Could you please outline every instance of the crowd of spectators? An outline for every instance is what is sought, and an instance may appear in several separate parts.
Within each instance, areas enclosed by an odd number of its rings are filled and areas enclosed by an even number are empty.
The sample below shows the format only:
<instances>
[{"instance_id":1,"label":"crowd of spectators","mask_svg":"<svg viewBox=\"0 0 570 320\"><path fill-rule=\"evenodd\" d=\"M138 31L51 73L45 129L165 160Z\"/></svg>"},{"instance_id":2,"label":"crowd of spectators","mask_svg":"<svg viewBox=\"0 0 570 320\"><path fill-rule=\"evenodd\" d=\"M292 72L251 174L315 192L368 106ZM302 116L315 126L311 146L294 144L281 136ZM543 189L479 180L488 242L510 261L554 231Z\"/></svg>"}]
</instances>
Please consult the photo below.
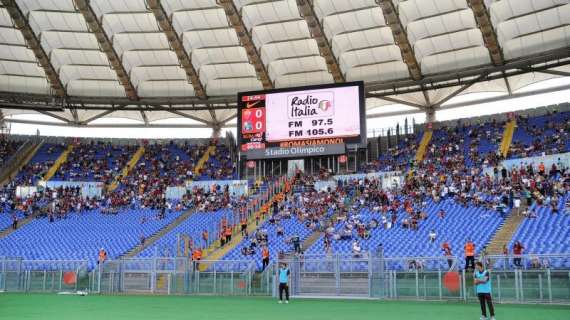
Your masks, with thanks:
<instances>
[{"instance_id":1,"label":"crowd of spectators","mask_svg":"<svg viewBox=\"0 0 570 320\"><path fill-rule=\"evenodd\" d=\"M514 158L520 158L536 156L562 153L570 151L570 112L561 113L555 111L547 113L544 117L531 118L527 116L519 116L517 119L517 131L514 136L509 152L509 157Z\"/></svg>"},{"instance_id":2,"label":"crowd of spectators","mask_svg":"<svg viewBox=\"0 0 570 320\"><path fill-rule=\"evenodd\" d=\"M0 136L0 168L4 166L5 162L15 153L21 144L17 141L12 140L8 139L4 136Z\"/></svg>"},{"instance_id":3,"label":"crowd of spectators","mask_svg":"<svg viewBox=\"0 0 570 320\"><path fill-rule=\"evenodd\" d=\"M113 181L114 177L121 172L136 150L138 146L130 145L116 145L109 142L96 142L92 141L87 143L81 143L75 144L68 156L67 161L63 162L53 177L54 180L71 181L97 181L109 184Z\"/></svg>"}]
</instances>

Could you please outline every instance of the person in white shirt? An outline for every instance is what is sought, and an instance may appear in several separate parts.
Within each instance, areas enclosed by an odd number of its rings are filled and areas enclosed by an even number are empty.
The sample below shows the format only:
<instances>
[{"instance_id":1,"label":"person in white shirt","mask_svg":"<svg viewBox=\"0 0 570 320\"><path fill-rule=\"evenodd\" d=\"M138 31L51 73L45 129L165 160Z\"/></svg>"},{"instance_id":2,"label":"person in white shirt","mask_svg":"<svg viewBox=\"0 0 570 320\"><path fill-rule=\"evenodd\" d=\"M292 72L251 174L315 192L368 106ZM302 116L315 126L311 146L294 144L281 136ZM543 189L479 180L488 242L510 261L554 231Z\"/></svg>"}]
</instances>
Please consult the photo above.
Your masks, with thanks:
<instances>
[{"instance_id":1,"label":"person in white shirt","mask_svg":"<svg viewBox=\"0 0 570 320\"><path fill-rule=\"evenodd\" d=\"M356 258L361 256L362 249L358 241L356 240L355 240L352 245L352 249L354 257Z\"/></svg>"},{"instance_id":2,"label":"person in white shirt","mask_svg":"<svg viewBox=\"0 0 570 320\"><path fill-rule=\"evenodd\" d=\"M429 239L431 243L434 243L437 237L437 235L435 231L435 230L432 229L429 233Z\"/></svg>"}]
</instances>

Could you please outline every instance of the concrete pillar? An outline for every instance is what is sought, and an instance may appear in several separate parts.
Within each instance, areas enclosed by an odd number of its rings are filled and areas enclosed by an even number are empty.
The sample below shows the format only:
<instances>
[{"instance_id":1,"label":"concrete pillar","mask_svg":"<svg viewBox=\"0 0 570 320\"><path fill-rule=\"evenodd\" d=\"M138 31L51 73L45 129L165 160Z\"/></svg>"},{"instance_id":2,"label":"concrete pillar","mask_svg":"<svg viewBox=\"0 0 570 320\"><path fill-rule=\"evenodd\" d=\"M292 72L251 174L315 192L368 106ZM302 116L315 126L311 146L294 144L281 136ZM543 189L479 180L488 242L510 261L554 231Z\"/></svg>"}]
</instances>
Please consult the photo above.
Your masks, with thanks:
<instances>
[{"instance_id":1,"label":"concrete pillar","mask_svg":"<svg viewBox=\"0 0 570 320\"><path fill-rule=\"evenodd\" d=\"M214 124L213 128L212 137L212 138L217 139L219 139L221 135L221 129L222 129L220 124Z\"/></svg>"},{"instance_id":2,"label":"concrete pillar","mask_svg":"<svg viewBox=\"0 0 570 320\"><path fill-rule=\"evenodd\" d=\"M426 124L432 123L430 124L432 124L436 122L436 112L434 107L432 106L430 106L426 108Z\"/></svg>"}]
</instances>

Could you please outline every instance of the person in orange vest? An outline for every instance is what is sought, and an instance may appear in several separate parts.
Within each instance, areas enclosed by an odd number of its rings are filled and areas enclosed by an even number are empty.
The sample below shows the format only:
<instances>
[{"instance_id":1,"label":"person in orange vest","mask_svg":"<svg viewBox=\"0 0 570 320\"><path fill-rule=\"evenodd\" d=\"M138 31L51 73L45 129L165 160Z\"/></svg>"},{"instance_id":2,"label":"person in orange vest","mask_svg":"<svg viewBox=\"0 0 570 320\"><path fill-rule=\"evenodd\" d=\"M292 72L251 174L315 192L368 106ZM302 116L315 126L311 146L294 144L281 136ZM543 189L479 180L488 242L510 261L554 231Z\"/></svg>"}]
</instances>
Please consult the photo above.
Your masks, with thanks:
<instances>
[{"instance_id":1,"label":"person in orange vest","mask_svg":"<svg viewBox=\"0 0 570 320\"><path fill-rule=\"evenodd\" d=\"M225 241L227 245L231 240L232 234L232 230L231 226L227 226L225 230Z\"/></svg>"},{"instance_id":2,"label":"person in orange vest","mask_svg":"<svg viewBox=\"0 0 570 320\"><path fill-rule=\"evenodd\" d=\"M192 257L192 258L195 263L195 267L196 269L199 268L199 263L202 257L202 249L200 248L198 248L193 252Z\"/></svg>"},{"instance_id":3,"label":"person in orange vest","mask_svg":"<svg viewBox=\"0 0 570 320\"><path fill-rule=\"evenodd\" d=\"M264 246L262 250L262 272L269 264L269 251L267 246Z\"/></svg>"},{"instance_id":4,"label":"person in orange vest","mask_svg":"<svg viewBox=\"0 0 570 320\"><path fill-rule=\"evenodd\" d=\"M465 259L466 263L465 264L465 268L466 270L470 268L473 270L475 269L475 261L474 257L475 255L475 245L470 238L466 243L464 247L465 255Z\"/></svg>"},{"instance_id":5,"label":"person in orange vest","mask_svg":"<svg viewBox=\"0 0 570 320\"><path fill-rule=\"evenodd\" d=\"M101 265L104 263L107 258L107 254L105 250L102 248L100 248L98 256L98 264Z\"/></svg>"}]
</instances>

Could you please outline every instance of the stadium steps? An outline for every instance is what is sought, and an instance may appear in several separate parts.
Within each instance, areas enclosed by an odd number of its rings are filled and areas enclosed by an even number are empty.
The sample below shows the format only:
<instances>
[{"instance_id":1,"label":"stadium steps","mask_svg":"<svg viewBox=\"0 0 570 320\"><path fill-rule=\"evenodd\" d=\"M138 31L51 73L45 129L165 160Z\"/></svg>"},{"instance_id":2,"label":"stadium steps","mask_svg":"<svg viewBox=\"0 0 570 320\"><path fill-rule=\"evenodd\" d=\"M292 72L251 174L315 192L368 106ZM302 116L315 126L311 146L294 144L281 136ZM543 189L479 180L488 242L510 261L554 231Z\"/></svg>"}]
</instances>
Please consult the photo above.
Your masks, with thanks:
<instances>
[{"instance_id":1,"label":"stadium steps","mask_svg":"<svg viewBox=\"0 0 570 320\"><path fill-rule=\"evenodd\" d=\"M132 169L138 162L144 154L145 150L144 146L140 146L138 150L134 153L132 157L123 169L122 168L121 174L116 176L114 180L108 187L108 191L114 191L119 185L120 181L122 177L126 177Z\"/></svg>"},{"instance_id":2,"label":"stadium steps","mask_svg":"<svg viewBox=\"0 0 570 320\"><path fill-rule=\"evenodd\" d=\"M13 233L19 230L27 224L33 221L37 216L41 215L41 211L37 213L29 216L21 220L18 220L18 225L16 230L12 229L11 225L3 230L0 231L0 239L1 239L8 236Z\"/></svg>"},{"instance_id":3,"label":"stadium steps","mask_svg":"<svg viewBox=\"0 0 570 320\"><path fill-rule=\"evenodd\" d=\"M232 236L232 241L228 244L221 247L220 246L219 240L214 242L211 246L206 249L203 255L202 260L213 261L219 260L236 247L243 240L243 236L241 235L241 231L236 228ZM262 212L265 210L270 210L271 204L275 201L280 201L284 199L284 193L277 193L266 202L257 213L251 216L248 222L247 228L248 234L252 234L258 227L255 222L255 216L258 212ZM204 271L208 269L209 263L200 263L200 271ZM269 216L269 214L264 214L266 215L262 215L262 219L260 219L259 226L261 226Z\"/></svg>"},{"instance_id":4,"label":"stadium steps","mask_svg":"<svg viewBox=\"0 0 570 320\"><path fill-rule=\"evenodd\" d=\"M152 246L156 241L179 225L192 215L192 214L196 212L196 208L192 208L187 210L173 221L162 228L147 239L145 241L144 245L139 244L119 257L122 258L131 258L136 256L148 247Z\"/></svg>"},{"instance_id":5,"label":"stadium steps","mask_svg":"<svg viewBox=\"0 0 570 320\"><path fill-rule=\"evenodd\" d=\"M202 260L215 261L222 259L225 255L236 247L243 240L243 236L241 235L241 231L236 228L233 233L231 242L222 247L219 246L219 240L215 242L203 252ZM285 195L290 192L292 183L290 184L285 184L283 191L276 194L263 204L258 212L269 211L272 203L276 201L280 202L285 199ZM249 219L247 227L248 234L252 234L258 227L262 225L269 216L270 214L262 215L258 226L255 222L255 213ZM205 262L200 264L200 270L205 272L209 267L209 263Z\"/></svg>"},{"instance_id":6,"label":"stadium steps","mask_svg":"<svg viewBox=\"0 0 570 320\"><path fill-rule=\"evenodd\" d=\"M426 130L423 135L420 143L416 152L415 159L418 162L423 160L426 153L426 150L428 145L431 140L433 135L433 131L431 130Z\"/></svg>"},{"instance_id":7,"label":"stadium steps","mask_svg":"<svg viewBox=\"0 0 570 320\"><path fill-rule=\"evenodd\" d=\"M523 214L514 214L511 210L511 214L505 219L503 223L493 237L487 247L487 252L491 255L495 255L502 254L502 249L503 245L508 245L524 219ZM523 209L521 205L521 213Z\"/></svg>"},{"instance_id":8,"label":"stadium steps","mask_svg":"<svg viewBox=\"0 0 570 320\"><path fill-rule=\"evenodd\" d=\"M325 235L325 232L321 231L315 231L303 242L301 247L303 251L304 251L309 248ZM355 196L354 196L350 199L349 204L349 208L352 208L353 204L357 197ZM335 224L336 219L337 221L337 213L334 213L331 217L331 221L333 221L333 227Z\"/></svg>"},{"instance_id":9,"label":"stadium steps","mask_svg":"<svg viewBox=\"0 0 570 320\"><path fill-rule=\"evenodd\" d=\"M205 163L209 160L209 157L215 153L216 147L215 145L210 145L199 160L195 168L194 169L194 175L195 177L199 177L203 168Z\"/></svg>"},{"instance_id":10,"label":"stadium steps","mask_svg":"<svg viewBox=\"0 0 570 320\"><path fill-rule=\"evenodd\" d=\"M57 172L61 165L67 161L68 156L73 149L73 144L69 144L66 149L62 153L50 168L44 176L42 180L46 181L50 180L55 174Z\"/></svg>"},{"instance_id":11,"label":"stadium steps","mask_svg":"<svg viewBox=\"0 0 570 320\"><path fill-rule=\"evenodd\" d=\"M44 142L43 140L38 142L26 141L17 151L15 155L16 159L21 159L21 161L16 161L15 165L11 168L9 168L5 171L1 169L0 180L0 187L4 186L7 183L12 179L10 178L16 177L21 169L23 167L30 161L41 147Z\"/></svg>"},{"instance_id":12,"label":"stadium steps","mask_svg":"<svg viewBox=\"0 0 570 320\"><path fill-rule=\"evenodd\" d=\"M513 137L516 127L516 119L513 119L508 122L505 126L501 143L499 147L499 153L505 158L507 157L512 141Z\"/></svg>"}]
</instances>

